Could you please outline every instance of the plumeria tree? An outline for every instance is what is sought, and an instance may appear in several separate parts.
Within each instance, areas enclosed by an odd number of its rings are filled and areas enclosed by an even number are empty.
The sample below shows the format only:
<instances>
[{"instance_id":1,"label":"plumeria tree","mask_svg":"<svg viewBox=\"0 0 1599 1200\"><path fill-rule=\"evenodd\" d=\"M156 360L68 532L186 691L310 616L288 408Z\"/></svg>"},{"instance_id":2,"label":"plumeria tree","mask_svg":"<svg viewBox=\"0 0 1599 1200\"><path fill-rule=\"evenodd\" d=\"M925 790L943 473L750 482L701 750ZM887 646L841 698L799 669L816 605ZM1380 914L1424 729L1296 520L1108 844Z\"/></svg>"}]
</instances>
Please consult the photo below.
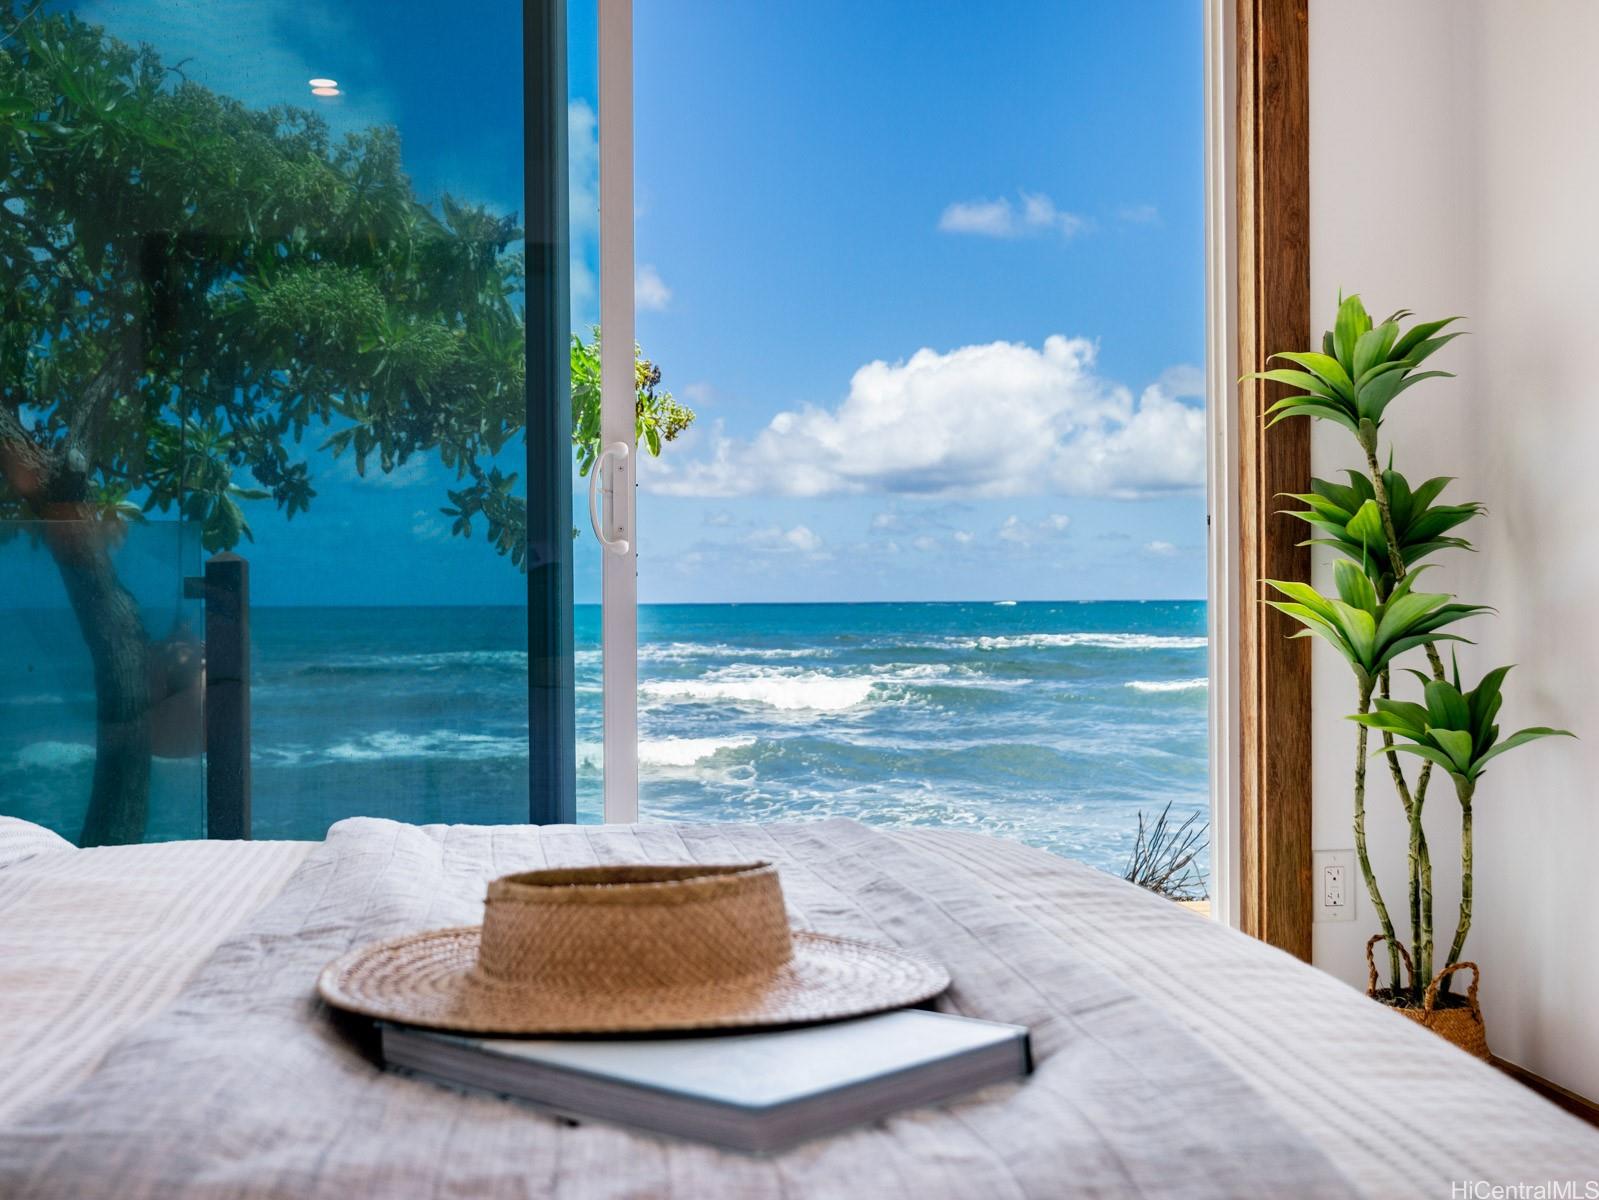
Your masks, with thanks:
<instances>
[{"instance_id":1,"label":"plumeria tree","mask_svg":"<svg viewBox=\"0 0 1599 1200\"><path fill-rule=\"evenodd\" d=\"M151 47L131 48L81 20L0 3L0 150L0 518L38 522L93 660L97 697L97 756L83 843L138 841L145 829L150 775L150 641L133 598L117 576L110 551L124 523L150 511L176 514L200 527L207 550L226 550L251 537L247 506L271 504L288 519L310 510L317 495L312 449L351 459L358 473L391 471L420 454L434 457L452 477L444 510L464 538L481 524L491 545L517 567L525 566L526 494L505 462L525 426L524 267L516 218L445 197L428 204L412 189L395 129L378 126L336 138L316 114L290 106L255 110L186 79ZM660 371L638 358L640 440L655 453L694 418L660 388ZM597 337L573 340L574 445L586 465L597 434Z\"/></svg>"},{"instance_id":2,"label":"plumeria tree","mask_svg":"<svg viewBox=\"0 0 1599 1200\"><path fill-rule=\"evenodd\" d=\"M1459 333L1445 331L1458 317L1403 326L1408 310L1374 323L1357 295L1340 301L1334 329L1325 333L1321 351L1285 352L1272 357L1292 364L1250 376L1289 385L1296 392L1267 409L1269 424L1299 416L1329 421L1349 431L1362 452L1366 470L1348 472L1347 486L1313 479L1310 492L1294 497L1307 507L1293 514L1322 535L1308 540L1337 550L1334 598L1301 581L1265 581L1285 599L1267 601L1305 626L1297 636L1319 636L1337 649L1353 671L1357 697L1354 784L1354 840L1362 876L1388 946L1394 1002L1418 1004L1434 972L1432 868L1422 819L1435 766L1451 776L1462 812L1462 898L1459 922L1444 967L1457 963L1470 925L1473 887L1472 802L1485 763L1517 745L1567 731L1535 726L1500 740L1496 720L1507 666L1490 671L1471 691L1463 691L1457 662L1452 680L1446 678L1438 643L1467 640L1452 630L1457 622L1485 611L1484 606L1458 603L1446 594L1415 591L1423 560L1444 550L1471 550L1469 542L1451 532L1482 513L1479 503L1437 504L1450 480L1436 477L1416 487L1380 457L1382 424L1388 407L1415 384L1450 373L1419 368ZM1410 940L1415 971L1408 988L1401 979L1398 935L1370 861L1365 826L1368 734L1375 730L1408 826ZM1424 704L1393 698L1393 668L1402 657L1421 651L1429 669L1411 671L1421 682ZM1401 752L1423 759L1414 781L1407 775Z\"/></svg>"}]
</instances>

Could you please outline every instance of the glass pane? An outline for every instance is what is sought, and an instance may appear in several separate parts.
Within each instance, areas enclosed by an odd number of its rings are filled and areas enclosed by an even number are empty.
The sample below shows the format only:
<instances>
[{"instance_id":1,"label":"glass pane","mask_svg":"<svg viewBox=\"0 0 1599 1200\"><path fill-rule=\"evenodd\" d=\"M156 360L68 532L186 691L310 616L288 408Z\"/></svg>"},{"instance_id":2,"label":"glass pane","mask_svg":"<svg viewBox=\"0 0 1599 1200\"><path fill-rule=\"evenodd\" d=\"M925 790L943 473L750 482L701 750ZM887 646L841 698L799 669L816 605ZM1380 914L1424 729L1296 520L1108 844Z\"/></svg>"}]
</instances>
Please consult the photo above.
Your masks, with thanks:
<instances>
[{"instance_id":1,"label":"glass pane","mask_svg":"<svg viewBox=\"0 0 1599 1200\"><path fill-rule=\"evenodd\" d=\"M647 817L757 819L844 815L882 824L955 827L1011 836L1120 872L1139 828L1170 802L1175 819L1207 814L1201 6L1186 0L1139 6L1020 1L994 5L740 5L663 0L636 9L638 341L663 378L641 404L663 435L659 457L640 453L641 807Z\"/></svg>"},{"instance_id":2,"label":"glass pane","mask_svg":"<svg viewBox=\"0 0 1599 1200\"><path fill-rule=\"evenodd\" d=\"M175 521L113 522L6 522L0 522L0 771L0 813L36 822L82 844L191 839L204 835L203 605L183 597L182 579L199 571L199 541L193 528ZM114 613L122 631L106 637ZM96 720L100 705L116 716Z\"/></svg>"},{"instance_id":3,"label":"glass pane","mask_svg":"<svg viewBox=\"0 0 1599 1200\"><path fill-rule=\"evenodd\" d=\"M206 550L235 549L250 560L254 627L254 835L317 838L332 821L354 813L434 820L526 820L529 810L526 528L523 56L522 6L502 0L333 0L287 5L265 0L51 0L27 10L3 52L51 111L6 127L8 239L44 237L33 259L63 267L38 283L39 327L22 333L8 314L5 353L60 393L51 411L62 419L107 395L93 467L109 498L182 510L204 528ZM73 321L48 326L47 309L66 303ZM24 425L40 419L31 399L15 411Z\"/></svg>"}]
</instances>

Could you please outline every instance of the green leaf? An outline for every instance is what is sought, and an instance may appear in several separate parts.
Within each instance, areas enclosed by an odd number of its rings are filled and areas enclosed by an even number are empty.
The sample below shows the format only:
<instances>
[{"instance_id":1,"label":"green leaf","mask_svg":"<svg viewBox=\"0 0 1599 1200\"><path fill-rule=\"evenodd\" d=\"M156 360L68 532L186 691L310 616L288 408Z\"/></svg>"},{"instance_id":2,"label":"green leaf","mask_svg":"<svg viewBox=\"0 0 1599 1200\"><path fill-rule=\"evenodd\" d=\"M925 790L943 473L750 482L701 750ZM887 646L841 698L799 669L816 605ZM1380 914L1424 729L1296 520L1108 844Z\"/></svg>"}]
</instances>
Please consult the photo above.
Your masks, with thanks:
<instances>
[{"instance_id":1,"label":"green leaf","mask_svg":"<svg viewBox=\"0 0 1599 1200\"><path fill-rule=\"evenodd\" d=\"M1449 757L1452 763L1451 773L1466 775L1472 766L1473 756L1472 740L1470 734L1464 730L1434 727L1429 730L1429 736Z\"/></svg>"},{"instance_id":2,"label":"green leaf","mask_svg":"<svg viewBox=\"0 0 1599 1200\"><path fill-rule=\"evenodd\" d=\"M1383 561L1387 562L1386 536L1382 526L1380 510L1374 500L1367 500L1360 507L1346 525L1347 533L1351 539L1373 549L1374 554L1380 554Z\"/></svg>"},{"instance_id":3,"label":"green leaf","mask_svg":"<svg viewBox=\"0 0 1599 1200\"><path fill-rule=\"evenodd\" d=\"M1422 705L1413 702L1379 698L1374 701L1379 712L1391 716L1419 735L1425 732L1428 720L1428 710Z\"/></svg>"},{"instance_id":4,"label":"green leaf","mask_svg":"<svg viewBox=\"0 0 1599 1200\"><path fill-rule=\"evenodd\" d=\"M1283 369L1273 369L1244 376L1248 379L1256 379L1282 383L1329 400L1337 400L1337 394L1330 386L1316 376L1306 372Z\"/></svg>"},{"instance_id":5,"label":"green leaf","mask_svg":"<svg viewBox=\"0 0 1599 1200\"><path fill-rule=\"evenodd\" d=\"M1454 316L1435 321L1419 323L1400 337L1390 351L1389 356L1396 359L1404 359L1410 357L1410 351L1448 325L1462 318Z\"/></svg>"},{"instance_id":6,"label":"green leaf","mask_svg":"<svg viewBox=\"0 0 1599 1200\"><path fill-rule=\"evenodd\" d=\"M1299 364L1330 386L1341 399L1352 402L1355 398L1353 382L1337 359L1324 354L1309 352L1282 352L1271 356Z\"/></svg>"},{"instance_id":7,"label":"green leaf","mask_svg":"<svg viewBox=\"0 0 1599 1200\"><path fill-rule=\"evenodd\" d=\"M1553 736L1576 737L1571 731L1546 727L1530 727L1516 732L1493 747L1478 759L1477 766L1479 772L1485 763L1502 753L1532 741Z\"/></svg>"},{"instance_id":8,"label":"green leaf","mask_svg":"<svg viewBox=\"0 0 1599 1200\"><path fill-rule=\"evenodd\" d=\"M1422 743L1402 742L1395 745L1393 749L1399 752L1416 754L1441 766L1451 774L1458 774L1457 770L1451 757L1439 748ZM1382 753L1386 751L1380 750L1375 753Z\"/></svg>"},{"instance_id":9,"label":"green leaf","mask_svg":"<svg viewBox=\"0 0 1599 1200\"><path fill-rule=\"evenodd\" d=\"M1335 320L1334 331L1334 342L1338 362L1353 376L1359 373L1353 368L1358 340L1370 328L1371 322L1358 295L1351 295L1340 304Z\"/></svg>"},{"instance_id":10,"label":"green leaf","mask_svg":"<svg viewBox=\"0 0 1599 1200\"><path fill-rule=\"evenodd\" d=\"M1470 732L1470 712L1466 700L1454 686L1444 681L1432 681L1424 688L1429 724L1435 731L1439 729Z\"/></svg>"},{"instance_id":11,"label":"green leaf","mask_svg":"<svg viewBox=\"0 0 1599 1200\"><path fill-rule=\"evenodd\" d=\"M1334 564L1335 583L1340 596L1346 603L1369 614L1377 609L1377 600L1375 591L1367 574L1352 563L1340 560Z\"/></svg>"}]
</instances>

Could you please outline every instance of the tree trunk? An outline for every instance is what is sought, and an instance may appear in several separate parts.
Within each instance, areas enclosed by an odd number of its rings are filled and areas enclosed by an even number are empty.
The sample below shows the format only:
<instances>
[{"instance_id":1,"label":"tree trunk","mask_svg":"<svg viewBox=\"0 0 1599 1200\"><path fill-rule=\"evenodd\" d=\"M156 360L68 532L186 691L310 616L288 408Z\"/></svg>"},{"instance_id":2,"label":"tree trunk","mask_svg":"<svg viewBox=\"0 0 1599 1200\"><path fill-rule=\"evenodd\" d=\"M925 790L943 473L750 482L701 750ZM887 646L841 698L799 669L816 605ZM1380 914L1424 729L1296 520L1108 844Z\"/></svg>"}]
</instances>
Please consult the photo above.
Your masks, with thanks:
<instances>
[{"instance_id":1,"label":"tree trunk","mask_svg":"<svg viewBox=\"0 0 1599 1200\"><path fill-rule=\"evenodd\" d=\"M43 529L94 666L97 706L97 745L92 791L79 844L86 846L140 842L145 835L148 817L151 758L149 697L148 640L136 601L118 579L109 554L109 540L118 532L114 524L95 520L72 521L44 521Z\"/></svg>"}]
</instances>

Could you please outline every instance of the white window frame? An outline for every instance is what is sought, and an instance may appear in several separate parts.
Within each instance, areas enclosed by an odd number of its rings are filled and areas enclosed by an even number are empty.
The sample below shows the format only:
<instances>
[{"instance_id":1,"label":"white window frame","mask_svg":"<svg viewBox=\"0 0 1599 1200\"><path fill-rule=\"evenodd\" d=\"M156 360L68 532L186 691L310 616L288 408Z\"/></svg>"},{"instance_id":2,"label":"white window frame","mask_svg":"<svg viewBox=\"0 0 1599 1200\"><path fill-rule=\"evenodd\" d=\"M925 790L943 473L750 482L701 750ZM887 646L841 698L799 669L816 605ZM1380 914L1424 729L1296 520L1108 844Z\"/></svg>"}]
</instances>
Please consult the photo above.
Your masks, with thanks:
<instances>
[{"instance_id":1,"label":"white window frame","mask_svg":"<svg viewBox=\"0 0 1599 1200\"><path fill-rule=\"evenodd\" d=\"M1209 545L1207 608L1209 651L1209 751L1212 916L1235 929L1240 924L1240 744L1236 698L1239 693L1239 498L1237 452L1238 421L1236 195L1236 0L1204 0L1204 71L1206 346Z\"/></svg>"},{"instance_id":2,"label":"white window frame","mask_svg":"<svg viewBox=\"0 0 1599 1200\"><path fill-rule=\"evenodd\" d=\"M637 762L637 588L634 241L632 0L598 0L599 281L601 325L601 442L604 452L593 468L605 497L602 561L602 672L604 821L608 824L630 824L638 819Z\"/></svg>"}]
</instances>

